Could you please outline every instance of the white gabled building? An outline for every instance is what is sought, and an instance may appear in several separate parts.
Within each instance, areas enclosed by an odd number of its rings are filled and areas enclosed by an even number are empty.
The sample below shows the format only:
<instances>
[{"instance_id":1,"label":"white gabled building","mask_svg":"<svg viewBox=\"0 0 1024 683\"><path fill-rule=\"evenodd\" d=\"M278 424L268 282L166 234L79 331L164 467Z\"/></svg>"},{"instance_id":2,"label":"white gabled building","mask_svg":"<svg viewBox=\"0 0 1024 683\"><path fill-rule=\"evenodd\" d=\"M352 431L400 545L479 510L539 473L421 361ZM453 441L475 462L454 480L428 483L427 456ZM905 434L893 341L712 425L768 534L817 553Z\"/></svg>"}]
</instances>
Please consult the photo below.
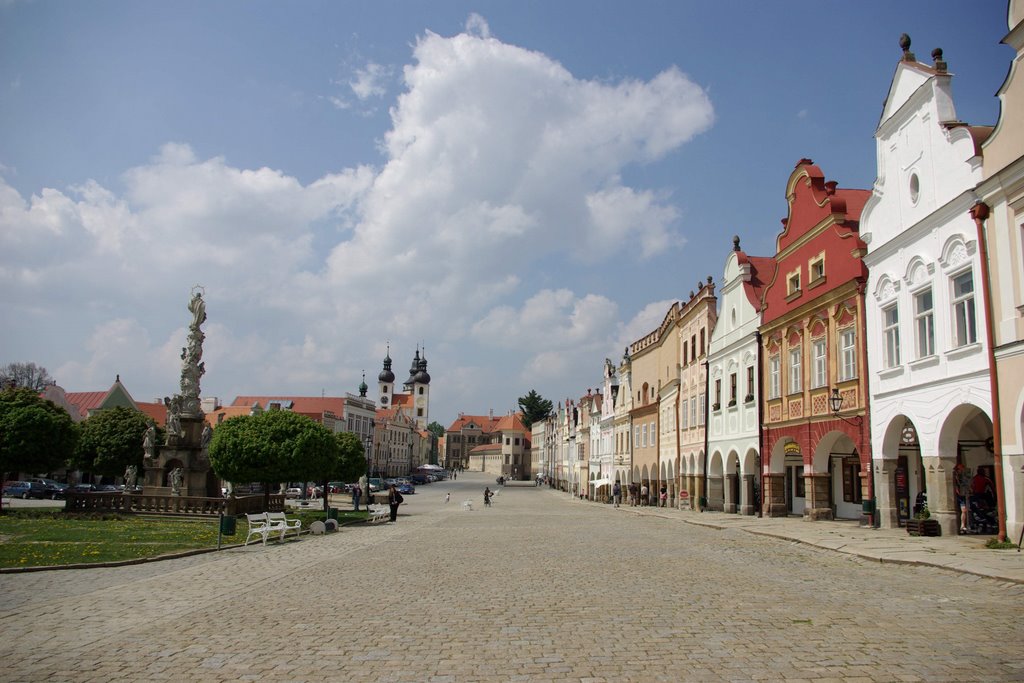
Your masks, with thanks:
<instances>
[{"instance_id":1,"label":"white gabled building","mask_svg":"<svg viewBox=\"0 0 1024 683\"><path fill-rule=\"evenodd\" d=\"M740 248L739 237L733 237L733 246L725 265L718 320L711 335L708 357L708 370L713 401L720 403L720 408L713 410L708 429L709 477L723 479L721 509L728 513L756 514L759 500L761 463L759 454L760 424L759 414L760 398L758 379L761 375L758 365L758 328L761 322L761 293L764 285L772 280L775 260L770 257L749 257ZM717 508L717 501L711 501L712 508Z\"/></svg>"},{"instance_id":2,"label":"white gabled building","mask_svg":"<svg viewBox=\"0 0 1024 683\"><path fill-rule=\"evenodd\" d=\"M981 143L992 129L968 126L956 118L949 73L940 50L933 51L934 65L921 64L910 51L910 39L905 35L899 40L904 53L896 68L875 136L877 152L877 179L861 216L861 235L870 252L863 258L869 272L866 295L867 344L874 485L881 526L894 527L912 514L918 492L925 491L931 515L940 521L943 535L955 535L960 527L953 490L952 470L959 461L972 471L992 465L991 397L977 230L969 212L977 199L973 189L982 179Z\"/></svg>"}]
</instances>

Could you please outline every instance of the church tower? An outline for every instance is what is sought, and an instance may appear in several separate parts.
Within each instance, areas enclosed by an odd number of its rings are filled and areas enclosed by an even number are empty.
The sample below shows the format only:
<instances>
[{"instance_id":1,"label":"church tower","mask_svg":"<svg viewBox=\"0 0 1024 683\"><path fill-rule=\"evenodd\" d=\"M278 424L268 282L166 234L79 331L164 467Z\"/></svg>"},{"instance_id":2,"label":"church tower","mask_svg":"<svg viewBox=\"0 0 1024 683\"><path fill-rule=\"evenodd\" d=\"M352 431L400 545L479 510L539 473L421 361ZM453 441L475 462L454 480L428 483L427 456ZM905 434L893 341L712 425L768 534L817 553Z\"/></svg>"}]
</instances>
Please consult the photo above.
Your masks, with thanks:
<instances>
[{"instance_id":1,"label":"church tower","mask_svg":"<svg viewBox=\"0 0 1024 683\"><path fill-rule=\"evenodd\" d=\"M378 377L378 398L379 396L378 404L380 408L387 408L391 407L393 392L394 388L395 376L391 368L392 364L392 360L390 356L390 349L388 345L387 353L383 363L383 369Z\"/></svg>"},{"instance_id":2,"label":"church tower","mask_svg":"<svg viewBox=\"0 0 1024 683\"><path fill-rule=\"evenodd\" d=\"M413 395L414 419L419 429L425 429L429 422L429 386L431 379L427 371L427 361L424 350L422 357L417 353L415 373L411 376L411 391Z\"/></svg>"}]
</instances>

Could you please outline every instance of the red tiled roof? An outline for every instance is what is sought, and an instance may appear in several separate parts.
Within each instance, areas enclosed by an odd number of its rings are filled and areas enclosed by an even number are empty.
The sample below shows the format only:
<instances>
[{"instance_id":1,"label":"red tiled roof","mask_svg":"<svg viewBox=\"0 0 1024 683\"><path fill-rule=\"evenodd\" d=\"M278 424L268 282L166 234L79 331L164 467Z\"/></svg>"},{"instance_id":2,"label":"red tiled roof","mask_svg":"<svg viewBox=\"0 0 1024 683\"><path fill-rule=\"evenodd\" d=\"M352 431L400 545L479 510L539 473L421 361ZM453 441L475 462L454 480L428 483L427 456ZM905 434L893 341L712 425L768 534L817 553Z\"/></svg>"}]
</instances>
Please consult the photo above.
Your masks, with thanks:
<instances>
[{"instance_id":1,"label":"red tiled roof","mask_svg":"<svg viewBox=\"0 0 1024 683\"><path fill-rule=\"evenodd\" d=\"M487 416L462 415L456 419L446 431L451 432L459 432L471 422L479 425L484 433L494 431L494 425L498 422L498 418L494 418Z\"/></svg>"},{"instance_id":2,"label":"red tiled roof","mask_svg":"<svg viewBox=\"0 0 1024 683\"><path fill-rule=\"evenodd\" d=\"M498 420L491 431L518 431L526 433L527 431L518 412L513 414L504 416Z\"/></svg>"},{"instance_id":3,"label":"red tiled roof","mask_svg":"<svg viewBox=\"0 0 1024 683\"><path fill-rule=\"evenodd\" d=\"M411 406L413 403L413 398L411 394L401 393L394 393L391 400L393 406Z\"/></svg>"},{"instance_id":4,"label":"red tiled roof","mask_svg":"<svg viewBox=\"0 0 1024 683\"><path fill-rule=\"evenodd\" d=\"M76 407L83 416L88 416L89 410L93 410L98 408L109 393L109 389L104 391L78 392L65 392L65 397L68 403Z\"/></svg>"},{"instance_id":5,"label":"red tiled roof","mask_svg":"<svg viewBox=\"0 0 1024 683\"><path fill-rule=\"evenodd\" d=\"M166 419L166 407L163 403L149 402L143 402L135 401L136 405L140 411L147 415L151 419L160 427L165 427Z\"/></svg>"},{"instance_id":6,"label":"red tiled roof","mask_svg":"<svg viewBox=\"0 0 1024 683\"><path fill-rule=\"evenodd\" d=\"M501 451L501 444L494 443L490 444L482 444L475 447L470 450L469 453L488 452L492 451L499 452Z\"/></svg>"},{"instance_id":7,"label":"red tiled roof","mask_svg":"<svg viewBox=\"0 0 1024 683\"><path fill-rule=\"evenodd\" d=\"M316 397L294 396L239 396L230 404L237 407L242 406L249 408L257 402L265 411L271 402L291 402L290 411L318 417L329 411L333 413L339 419L344 415L345 397Z\"/></svg>"}]
</instances>

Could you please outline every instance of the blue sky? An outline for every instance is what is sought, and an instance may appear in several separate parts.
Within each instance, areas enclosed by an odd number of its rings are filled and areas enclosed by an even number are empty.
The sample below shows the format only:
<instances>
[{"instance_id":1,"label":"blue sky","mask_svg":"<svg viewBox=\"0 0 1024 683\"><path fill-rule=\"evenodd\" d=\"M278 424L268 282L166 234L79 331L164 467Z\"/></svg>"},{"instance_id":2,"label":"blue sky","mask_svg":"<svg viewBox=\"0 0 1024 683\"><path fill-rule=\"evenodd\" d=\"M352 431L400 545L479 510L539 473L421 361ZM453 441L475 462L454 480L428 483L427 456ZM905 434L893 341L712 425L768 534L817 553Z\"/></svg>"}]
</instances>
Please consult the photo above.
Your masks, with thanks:
<instances>
[{"instance_id":1,"label":"blue sky","mask_svg":"<svg viewBox=\"0 0 1024 683\"><path fill-rule=\"evenodd\" d=\"M239 394L341 394L355 391L365 369L372 396L388 340L399 375L424 343L433 379L431 418L447 424L461 412L506 412L532 387L553 400L579 396L600 383L603 361L659 323L670 301L683 298L708 274L718 280L734 233L748 253L770 255L785 210L784 185L797 159L811 157L842 187L870 188L875 176L873 134L906 31L921 62L939 45L952 72L959 119L992 125L1012 51L998 42L1007 31L1005 2L520 2L0 2L0 320L0 361L42 363L67 391L104 390L118 373L136 399L149 400L176 392L191 286L205 286L208 312L203 393L229 401Z\"/></svg>"}]
</instances>

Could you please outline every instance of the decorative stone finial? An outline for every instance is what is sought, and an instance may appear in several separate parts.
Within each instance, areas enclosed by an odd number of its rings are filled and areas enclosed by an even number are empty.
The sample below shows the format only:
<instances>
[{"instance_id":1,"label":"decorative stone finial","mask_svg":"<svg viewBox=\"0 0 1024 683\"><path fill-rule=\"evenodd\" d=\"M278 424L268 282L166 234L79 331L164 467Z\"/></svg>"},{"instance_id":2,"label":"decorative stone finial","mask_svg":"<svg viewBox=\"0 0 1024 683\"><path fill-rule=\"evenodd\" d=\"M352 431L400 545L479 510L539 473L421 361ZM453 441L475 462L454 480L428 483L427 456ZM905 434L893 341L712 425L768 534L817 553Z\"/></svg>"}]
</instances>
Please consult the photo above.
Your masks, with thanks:
<instances>
[{"instance_id":1,"label":"decorative stone finial","mask_svg":"<svg viewBox=\"0 0 1024 683\"><path fill-rule=\"evenodd\" d=\"M916 61L914 54L910 52L911 40L910 36L904 32L899 39L899 45L903 51L903 61Z\"/></svg>"},{"instance_id":2,"label":"decorative stone finial","mask_svg":"<svg viewBox=\"0 0 1024 683\"><path fill-rule=\"evenodd\" d=\"M709 286L710 285L713 283L713 277L710 275L709 274L706 278L706 282Z\"/></svg>"},{"instance_id":3,"label":"decorative stone finial","mask_svg":"<svg viewBox=\"0 0 1024 683\"><path fill-rule=\"evenodd\" d=\"M732 240L733 242L733 250L736 251L740 251L740 238L738 235L734 235Z\"/></svg>"},{"instance_id":4,"label":"decorative stone finial","mask_svg":"<svg viewBox=\"0 0 1024 683\"><path fill-rule=\"evenodd\" d=\"M934 67L937 72L944 73L947 71L947 64L943 59L943 49L938 47L933 49L931 55L934 62Z\"/></svg>"}]
</instances>

